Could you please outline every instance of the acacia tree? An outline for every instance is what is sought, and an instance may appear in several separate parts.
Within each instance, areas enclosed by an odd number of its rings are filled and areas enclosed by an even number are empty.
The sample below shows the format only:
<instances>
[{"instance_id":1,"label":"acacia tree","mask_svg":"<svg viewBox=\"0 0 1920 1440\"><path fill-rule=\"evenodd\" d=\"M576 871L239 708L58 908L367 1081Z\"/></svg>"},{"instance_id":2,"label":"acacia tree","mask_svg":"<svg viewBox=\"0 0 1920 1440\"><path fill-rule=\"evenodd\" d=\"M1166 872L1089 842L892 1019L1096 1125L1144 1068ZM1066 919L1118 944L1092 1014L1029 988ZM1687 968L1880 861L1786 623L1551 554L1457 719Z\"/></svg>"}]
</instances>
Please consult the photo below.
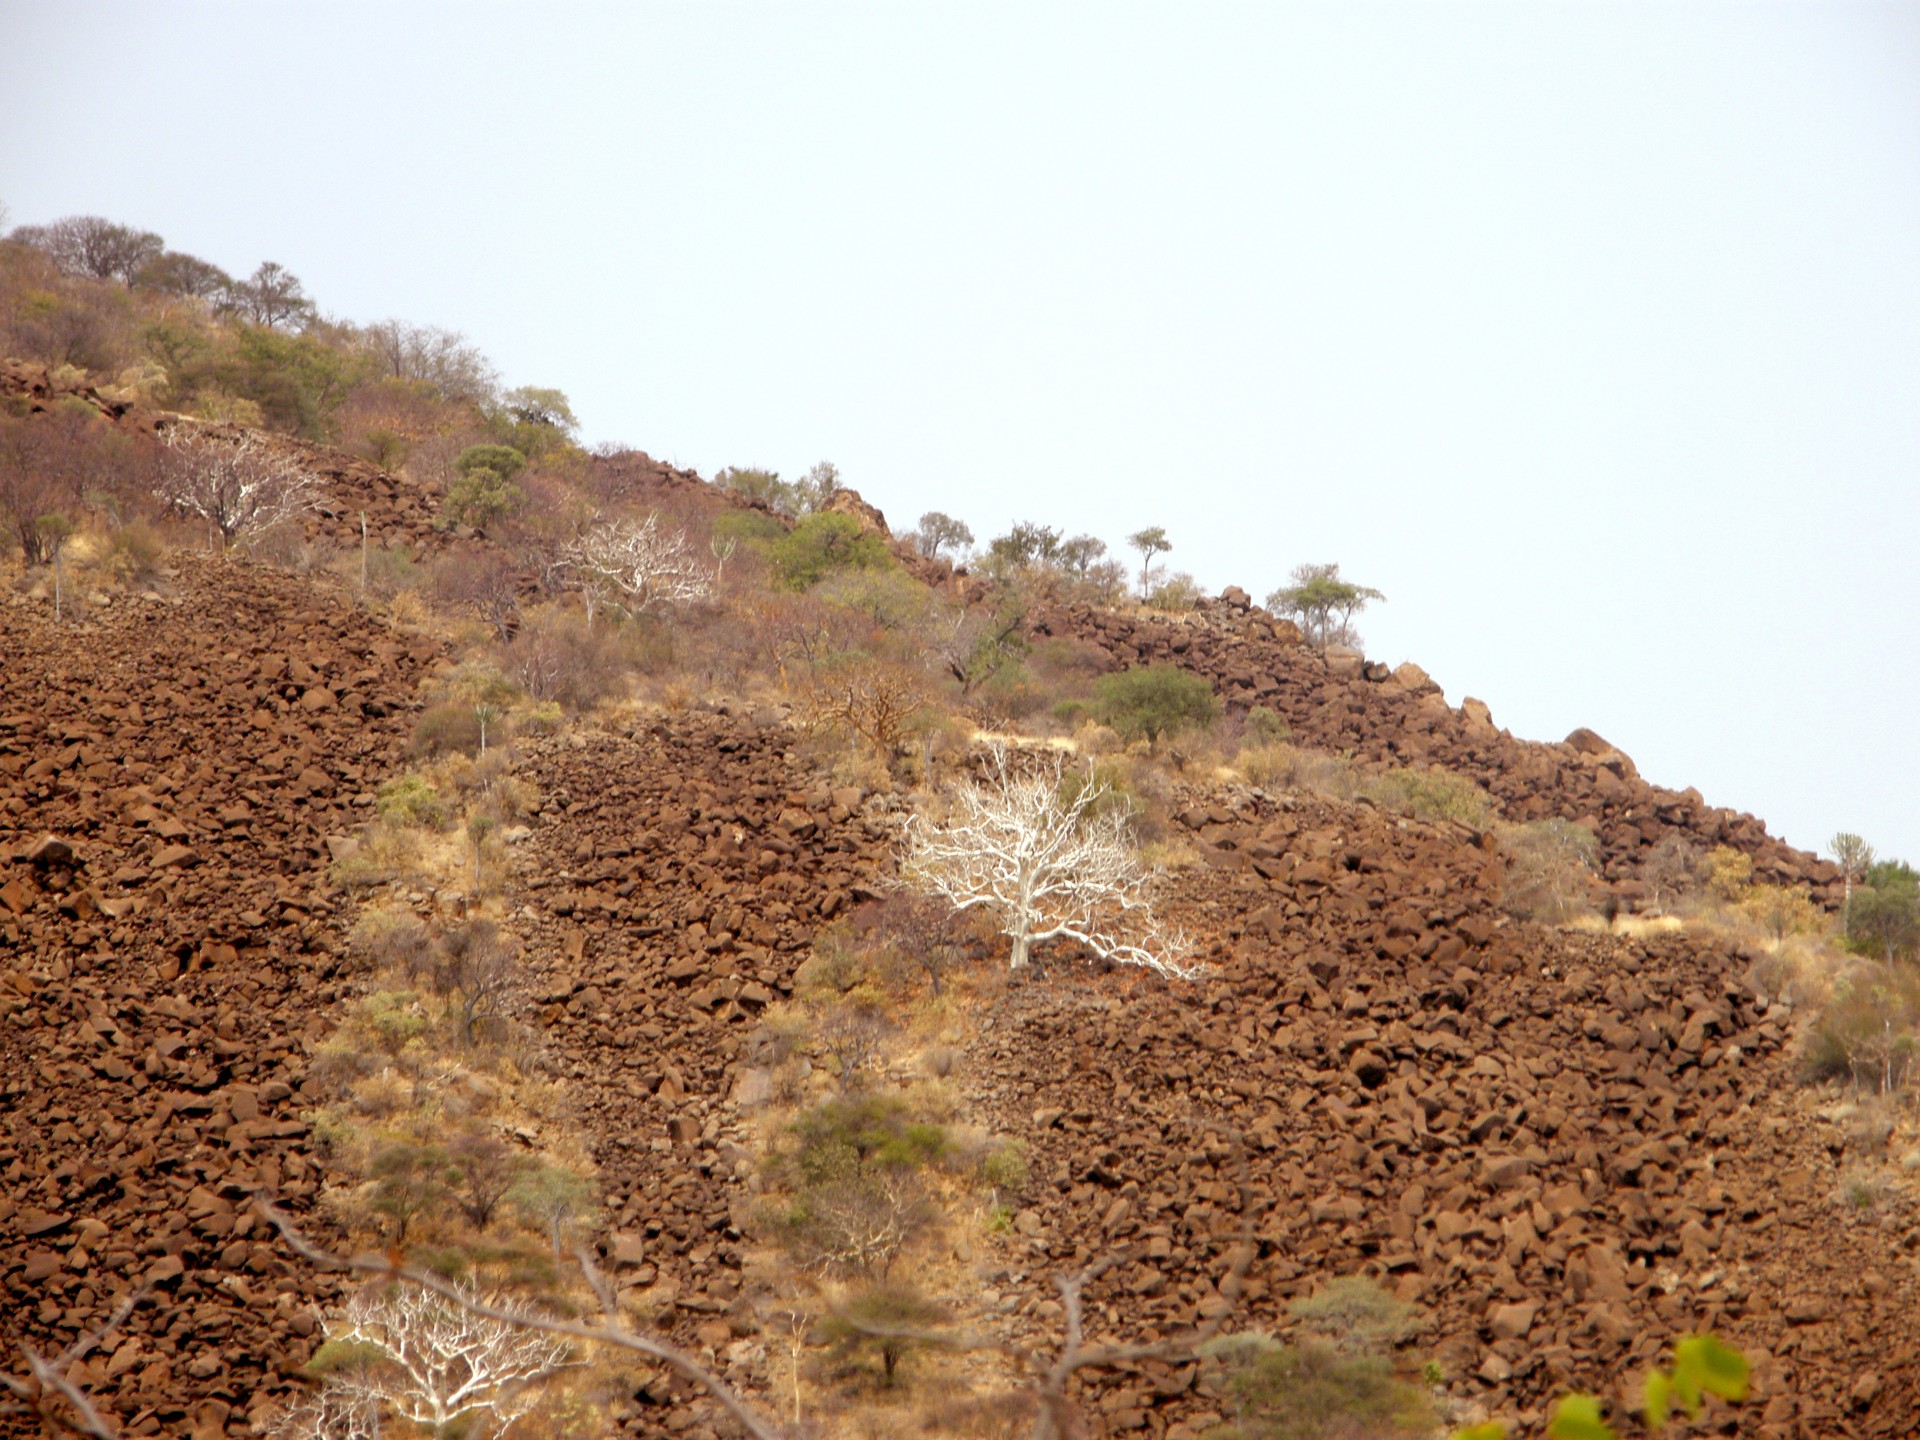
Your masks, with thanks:
<instances>
[{"instance_id":1,"label":"acacia tree","mask_svg":"<svg viewBox=\"0 0 1920 1440\"><path fill-rule=\"evenodd\" d=\"M1874 848L1859 835L1851 832L1838 832L1829 840L1829 849L1842 873L1843 883L1843 937L1850 937L1853 888L1863 880L1868 869L1874 865L1877 857Z\"/></svg>"},{"instance_id":2,"label":"acacia tree","mask_svg":"<svg viewBox=\"0 0 1920 1440\"><path fill-rule=\"evenodd\" d=\"M168 461L161 469L155 492L159 499L178 512L204 520L228 543L245 530L263 529L302 514L317 504L320 480L290 449L270 444L250 431L234 439L222 439L177 427L167 433Z\"/></svg>"},{"instance_id":3,"label":"acacia tree","mask_svg":"<svg viewBox=\"0 0 1920 1440\"><path fill-rule=\"evenodd\" d=\"M1188 976L1186 936L1161 926L1149 895L1156 877L1140 864L1125 831L1131 809L1096 775L1068 784L1059 755L1017 771L1004 747L994 746L986 779L957 785L949 796L950 814L941 821L920 813L908 822L902 873L908 885L941 897L958 910L979 909L992 916L1012 943L1010 969L1026 967L1033 946L1057 939L1075 942L1112 961L1143 966L1165 975Z\"/></svg>"},{"instance_id":4,"label":"acacia tree","mask_svg":"<svg viewBox=\"0 0 1920 1440\"><path fill-rule=\"evenodd\" d=\"M466 1416L485 1417L486 1429L503 1434L533 1403L527 1387L559 1370L568 1360L569 1347L557 1339L481 1312L473 1306L410 1287L396 1287L385 1293L364 1292L349 1303L343 1320L329 1327L329 1347L348 1359L325 1382L347 1398L381 1406L438 1436Z\"/></svg>"},{"instance_id":5,"label":"acacia tree","mask_svg":"<svg viewBox=\"0 0 1920 1440\"><path fill-rule=\"evenodd\" d=\"M1340 576L1338 563L1299 565L1291 574L1292 585L1275 590L1267 599L1268 609L1298 621L1308 641L1322 648L1334 643L1356 644L1359 638L1351 625L1354 617L1371 602L1387 599L1379 590L1345 581Z\"/></svg>"},{"instance_id":6,"label":"acacia tree","mask_svg":"<svg viewBox=\"0 0 1920 1440\"><path fill-rule=\"evenodd\" d=\"M603 518L589 523L565 550L574 586L580 593L587 610L589 629L600 603L608 603L634 617L657 607L690 604L708 597L713 590L713 573L696 557L684 530L665 530L657 512L650 512L643 522Z\"/></svg>"},{"instance_id":7,"label":"acacia tree","mask_svg":"<svg viewBox=\"0 0 1920 1440\"><path fill-rule=\"evenodd\" d=\"M1128 545L1142 553L1142 566L1140 592L1143 600L1149 592L1152 557L1157 553L1170 552L1172 547L1164 528L1156 526L1143 529L1128 537Z\"/></svg>"},{"instance_id":8,"label":"acacia tree","mask_svg":"<svg viewBox=\"0 0 1920 1440\"><path fill-rule=\"evenodd\" d=\"M942 512L935 511L922 514L914 537L920 550L930 558L937 558L942 547L950 547L957 552L963 547L971 545L974 540L973 532L966 524Z\"/></svg>"}]
</instances>

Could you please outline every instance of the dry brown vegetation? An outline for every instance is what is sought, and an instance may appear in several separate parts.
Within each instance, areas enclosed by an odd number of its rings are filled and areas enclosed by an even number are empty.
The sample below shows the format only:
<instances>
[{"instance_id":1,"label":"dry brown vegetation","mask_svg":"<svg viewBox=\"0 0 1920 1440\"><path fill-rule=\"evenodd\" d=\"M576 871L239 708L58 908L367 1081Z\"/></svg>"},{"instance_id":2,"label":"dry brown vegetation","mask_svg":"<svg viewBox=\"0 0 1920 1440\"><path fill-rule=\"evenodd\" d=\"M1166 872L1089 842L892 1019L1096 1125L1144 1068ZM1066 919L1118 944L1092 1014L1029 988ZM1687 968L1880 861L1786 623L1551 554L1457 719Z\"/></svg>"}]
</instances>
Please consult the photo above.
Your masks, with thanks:
<instances>
[{"instance_id":1,"label":"dry brown vegetation","mask_svg":"<svg viewBox=\"0 0 1920 1440\"><path fill-rule=\"evenodd\" d=\"M0 349L0 487L11 587L0 599L0 1056L6 1063L0 1278L16 1310L0 1332L58 1366L19 1378L50 1424L153 1433L330 1434L408 1413L401 1359L356 1351L404 1322L380 1308L382 1267L563 1328L492 1412L517 1434L1064 1435L1388 1434L1537 1408L1573 1384L1621 1394L1675 1333L1723 1329L1755 1354L1763 1430L1894 1436L1920 1400L1920 1366L1889 1336L1917 1296L1898 1243L1910 1216L1919 995L1909 964L1841 953L1839 871L1690 794L1655 789L1597 735L1528 746L1423 676L1308 647L1284 620L1162 577L1139 605L1097 542L1023 524L968 567L903 546L826 468L797 484L742 470L722 489L632 452L586 455L555 392L506 390L445 332L305 323L285 293L171 290L147 272L75 274L47 248L0 242ZM983 731L1062 760L1055 792L1153 874L1188 980L1128 972L1071 943L1011 976L1005 937L900 882L904 824L984 770ZM192 446L261 450L300 478L300 503L257 524L193 504L176 462ZM331 1252L377 1254L349 1286L274 1241L280 1219Z\"/></svg>"}]
</instances>

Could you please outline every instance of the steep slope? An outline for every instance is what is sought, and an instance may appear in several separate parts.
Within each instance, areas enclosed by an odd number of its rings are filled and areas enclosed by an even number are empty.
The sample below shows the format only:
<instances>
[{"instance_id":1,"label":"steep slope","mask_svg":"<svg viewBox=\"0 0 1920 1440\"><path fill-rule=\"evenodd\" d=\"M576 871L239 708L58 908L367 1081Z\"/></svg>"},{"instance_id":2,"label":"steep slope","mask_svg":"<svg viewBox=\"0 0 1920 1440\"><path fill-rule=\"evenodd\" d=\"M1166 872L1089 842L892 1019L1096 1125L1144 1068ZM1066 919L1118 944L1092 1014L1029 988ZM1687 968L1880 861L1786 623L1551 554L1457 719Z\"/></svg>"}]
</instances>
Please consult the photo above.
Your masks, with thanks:
<instances>
[{"instance_id":1,"label":"steep slope","mask_svg":"<svg viewBox=\"0 0 1920 1440\"><path fill-rule=\"evenodd\" d=\"M1639 876L1646 857L1663 836L1675 833L1702 847L1726 844L1753 857L1756 878L1787 885L1809 885L1838 901L1838 872L1830 863L1783 844L1754 816L1712 807L1694 790L1677 792L1646 783L1629 758L1590 731L1579 730L1557 745L1519 740L1495 726L1486 707L1473 699L1451 707L1438 686L1415 665L1393 670L1352 657L1332 658L1300 642L1292 625L1248 604L1243 593L1228 591L1230 598L1204 603L1188 617L1148 617L1078 605L1041 605L1030 618L1034 634L1069 636L1099 647L1116 667L1167 661L1208 677L1228 706L1267 706L1287 720L1303 744L1377 763L1446 766L1480 783L1515 822L1557 817L1588 823L1600 841L1603 874L1630 907L1647 893Z\"/></svg>"},{"instance_id":2,"label":"steep slope","mask_svg":"<svg viewBox=\"0 0 1920 1440\"><path fill-rule=\"evenodd\" d=\"M1918 1302L1905 1212L1855 1212L1838 1200L1841 1143L1792 1081L1792 1014L1749 983L1743 958L1682 937L1646 942L1544 930L1503 916L1494 838L1353 805L1206 784L1174 807L1199 861L1178 876L1175 912L1201 940L1208 976L1184 986L1068 959L998 997L956 1073L978 1122L1026 1140L1036 1176L1009 1233L972 1256L972 1318L1042 1344L1056 1332L1055 1278L1113 1250L1128 1254L1091 1292L1100 1329L1121 1337L1173 1333L1223 1307L1235 1326L1268 1325L1319 1278L1364 1268L1432 1309L1421 1344L1447 1364L1455 1391L1511 1415L1569 1383L1613 1388L1682 1329L1718 1328L1755 1354L1762 1387L1748 1434L1900 1436L1920 1406L1920 1373L1906 1324ZM259 1185L302 1207L318 1190L304 1057L341 988L332 951L345 909L322 882L328 837L350 829L399 759L415 685L436 649L389 633L309 583L185 555L165 597L118 595L59 628L31 601L0 600L0 1152L0 1282L10 1301L0 1335L55 1349L96 1322L127 1284L150 1279L154 1298L77 1376L138 1434L235 1432L310 1351L331 1284L283 1261L244 1210ZM820 924L856 913L891 877L898 797L829 788L796 754L783 716L730 704L526 742L523 768L542 801L517 863L513 918L537 978L528 1009L588 1131L608 1202L603 1250L627 1299L750 1388L770 1375L743 1268L755 1236L748 1148L756 1017L786 991ZM1547 746L1512 740L1473 704L1450 708L1421 674L1326 660L1253 608L1225 599L1178 620L1042 604L1033 629L1097 644L1114 666L1168 658L1209 677L1232 705L1268 704L1307 742L1381 763L1442 763L1481 782L1516 821L1558 815L1594 825L1608 882L1631 905L1646 852L1668 833L1746 849L1763 879L1825 886L1832 870L1695 795L1651 788L1597 736ZM330 494L315 531L357 540L362 509L374 542L443 546L428 498L359 461L321 454ZM1195 1435L1208 1416L1191 1367L1146 1367L1088 1382L1103 1433ZM737 505L687 474L631 456L597 463L599 482L655 504ZM626 1419L633 1434L703 1434L705 1407L650 1381ZM1229 1252L1249 1231L1259 1246L1242 1296L1213 1293Z\"/></svg>"},{"instance_id":3,"label":"steep slope","mask_svg":"<svg viewBox=\"0 0 1920 1440\"><path fill-rule=\"evenodd\" d=\"M1070 967L985 1019L974 1082L984 1111L1030 1144L1042 1186L1024 1229L1027 1315L1045 1277L1075 1270L1106 1247L1143 1246L1144 1259L1110 1273L1090 1298L1120 1331L1143 1325L1172 1334L1207 1313L1229 1249L1249 1225L1260 1243L1244 1304L1246 1324L1271 1325L1320 1279L1364 1269L1435 1313L1421 1347L1501 1413L1516 1414L1569 1386L1623 1390L1677 1333L1712 1328L1737 1339L1759 1363L1760 1435L1904 1435L1920 1406L1920 1361L1908 1332L1920 1292L1899 1228L1844 1202L1833 1133L1813 1121L1792 1073L1790 1011L1742 982L1743 961L1681 937L1648 942L1548 931L1499 919L1492 873L1463 837L1370 810L1246 797L1231 815L1189 810L1214 863L1181 885L1184 918L1225 941L1214 975L1193 987L1130 983ZM1118 1429L1181 1413L1188 1376L1162 1367L1100 1397Z\"/></svg>"},{"instance_id":4,"label":"steep slope","mask_svg":"<svg viewBox=\"0 0 1920 1440\"><path fill-rule=\"evenodd\" d=\"M1043 1346L1057 1331L1053 1280L1111 1251L1131 1254L1089 1296L1115 1337L1173 1335L1229 1304L1235 1326L1274 1326L1288 1301L1329 1276L1364 1270L1431 1308L1421 1348L1447 1365L1456 1393L1513 1416L1569 1385L1621 1388L1677 1334L1709 1327L1740 1341L1759 1364L1754 1435L1900 1435L1920 1402L1920 1363L1901 1324L1920 1302L1901 1227L1843 1202L1836 1134L1810 1117L1792 1069L1790 1010L1744 982L1745 960L1679 936L1640 941L1521 925L1500 913L1500 863L1472 832L1351 806L1225 790L1195 793L1179 818L1204 858L1180 879L1175 913L1208 944L1209 976L1186 986L1068 960L1004 994L959 1070L978 1122L1027 1142L1036 1178L1009 1239L977 1260L974 1319ZM549 792L525 872L548 1031L586 1105L621 1232L607 1242L617 1275L675 1334L750 1387L766 1384L765 1354L741 1273L754 1233L745 1104L754 1099L753 1019L789 986L812 930L883 883L891 857L878 800L824 791L784 758L785 732L749 715L665 714L631 735L542 744L530 768ZM1088 1396L1110 1433L1196 1435L1209 1410L1189 1367L1149 1367L1094 1383ZM1211 1289L1248 1228L1260 1246L1245 1295L1229 1303ZM633 1428L654 1435L663 1417L640 1411Z\"/></svg>"},{"instance_id":5,"label":"steep slope","mask_svg":"<svg viewBox=\"0 0 1920 1440\"><path fill-rule=\"evenodd\" d=\"M317 1191L317 1157L305 1122L305 1053L333 999L333 899L325 889L326 837L352 827L366 789L386 774L405 743L414 684L433 647L399 640L310 585L252 567L181 554L165 595L118 594L62 625L19 596L0 597L0 981L0 1291L0 1339L57 1351L99 1322L128 1286L152 1285L151 1299L73 1376L136 1434L221 1434L230 1414L266 1397L316 1344L316 1308L335 1293L330 1281L289 1265L245 1210L252 1191L267 1186L301 1209Z\"/></svg>"}]
</instances>

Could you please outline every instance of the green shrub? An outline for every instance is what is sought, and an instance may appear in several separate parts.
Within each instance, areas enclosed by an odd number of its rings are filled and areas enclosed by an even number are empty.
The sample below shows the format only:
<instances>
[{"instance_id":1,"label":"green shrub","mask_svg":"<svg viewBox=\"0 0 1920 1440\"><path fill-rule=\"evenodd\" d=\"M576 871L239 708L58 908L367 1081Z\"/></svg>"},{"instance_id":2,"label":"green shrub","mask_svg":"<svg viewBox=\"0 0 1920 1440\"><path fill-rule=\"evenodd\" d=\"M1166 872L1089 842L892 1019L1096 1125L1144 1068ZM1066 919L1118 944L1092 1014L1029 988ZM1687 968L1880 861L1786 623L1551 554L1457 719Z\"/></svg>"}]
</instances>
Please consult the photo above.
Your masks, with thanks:
<instances>
[{"instance_id":1,"label":"green shrub","mask_svg":"<svg viewBox=\"0 0 1920 1440\"><path fill-rule=\"evenodd\" d=\"M1383 805L1424 819L1453 821L1484 830L1496 813L1492 798L1474 782L1437 766L1423 769L1399 767L1365 780L1362 792Z\"/></svg>"},{"instance_id":2,"label":"green shrub","mask_svg":"<svg viewBox=\"0 0 1920 1440\"><path fill-rule=\"evenodd\" d=\"M556 733L564 723L565 712L557 701L542 701L533 705L519 716L518 722L522 731L531 735L544 735Z\"/></svg>"},{"instance_id":3,"label":"green shrub","mask_svg":"<svg viewBox=\"0 0 1920 1440\"><path fill-rule=\"evenodd\" d=\"M731 540L749 543L777 541L787 534L787 526L774 515L756 509L729 509L714 518L711 528L712 536L722 541Z\"/></svg>"},{"instance_id":4,"label":"green shrub","mask_svg":"<svg viewBox=\"0 0 1920 1440\"><path fill-rule=\"evenodd\" d=\"M1811 1079L1844 1082L1857 1089L1892 1095L1908 1088L1920 1071L1920 974L1903 965L1865 965L1844 976L1811 1022L1804 1043L1804 1059Z\"/></svg>"},{"instance_id":5,"label":"green shrub","mask_svg":"<svg viewBox=\"0 0 1920 1440\"><path fill-rule=\"evenodd\" d=\"M1257 706L1250 709L1243 721L1243 732L1247 742L1253 745L1267 745L1290 739L1292 734L1291 728L1287 721L1267 706Z\"/></svg>"},{"instance_id":6,"label":"green shrub","mask_svg":"<svg viewBox=\"0 0 1920 1440\"><path fill-rule=\"evenodd\" d=\"M994 670L972 690L970 698L981 717L989 724L1002 725L1028 719L1046 706L1046 697L1025 665L1016 660L1009 660Z\"/></svg>"},{"instance_id":7,"label":"green shrub","mask_svg":"<svg viewBox=\"0 0 1920 1440\"><path fill-rule=\"evenodd\" d=\"M950 1318L946 1310L909 1285L884 1281L855 1292L836 1304L821 1327L821 1336L832 1346L834 1354L844 1362L867 1350L878 1356L881 1366L880 1385L891 1389L897 1382L897 1369L905 1356L932 1343L927 1333Z\"/></svg>"},{"instance_id":8,"label":"green shrub","mask_svg":"<svg viewBox=\"0 0 1920 1440\"><path fill-rule=\"evenodd\" d=\"M836 513L812 514L768 547L775 582L792 589L804 590L836 572L857 569L878 569L892 566L893 560L884 540L854 517Z\"/></svg>"},{"instance_id":9,"label":"green shrub","mask_svg":"<svg viewBox=\"0 0 1920 1440\"><path fill-rule=\"evenodd\" d=\"M1158 664L1103 676L1095 683L1095 709L1097 718L1128 740L1144 738L1151 744L1185 729L1210 723L1218 716L1218 706L1208 681L1170 664Z\"/></svg>"},{"instance_id":10,"label":"green shrub","mask_svg":"<svg viewBox=\"0 0 1920 1440\"><path fill-rule=\"evenodd\" d=\"M467 526L482 532L518 511L525 502L525 495L521 488L496 472L483 466L457 477L449 486L441 515L448 525Z\"/></svg>"},{"instance_id":11,"label":"green shrub","mask_svg":"<svg viewBox=\"0 0 1920 1440\"><path fill-rule=\"evenodd\" d=\"M1344 1349L1316 1336L1288 1346L1261 1335L1238 1335L1211 1342L1203 1352L1216 1365L1233 1421L1207 1432L1207 1440L1348 1440L1359 1435L1378 1440L1399 1436L1422 1437L1432 1434L1434 1421L1424 1390L1398 1377L1386 1355Z\"/></svg>"},{"instance_id":12,"label":"green shrub","mask_svg":"<svg viewBox=\"0 0 1920 1440\"><path fill-rule=\"evenodd\" d=\"M1146 607L1158 611L1176 613L1193 609L1202 595L1201 588L1191 574L1180 572L1169 577L1150 591L1145 598Z\"/></svg>"},{"instance_id":13,"label":"green shrub","mask_svg":"<svg viewBox=\"0 0 1920 1440\"><path fill-rule=\"evenodd\" d=\"M1122 765L1111 762L1100 762L1083 769L1067 771L1061 777L1058 792L1062 809L1071 809L1089 790L1104 789L1102 793L1087 806L1087 818L1092 819L1117 811L1127 816L1141 815L1147 808Z\"/></svg>"},{"instance_id":14,"label":"green shrub","mask_svg":"<svg viewBox=\"0 0 1920 1440\"><path fill-rule=\"evenodd\" d=\"M416 721L408 751L414 757L433 757L454 753L477 755L481 741L481 724L471 704L444 703L426 707Z\"/></svg>"},{"instance_id":15,"label":"green shrub","mask_svg":"<svg viewBox=\"0 0 1920 1440\"><path fill-rule=\"evenodd\" d=\"M426 1033L428 1022L420 997L415 991L375 991L360 1002L354 1020L356 1028L364 1032L373 1043L390 1056L398 1057L408 1045Z\"/></svg>"},{"instance_id":16,"label":"green shrub","mask_svg":"<svg viewBox=\"0 0 1920 1440\"><path fill-rule=\"evenodd\" d=\"M1508 858L1503 892L1506 906L1514 913L1546 923L1559 924L1592 910L1593 875L1599 843L1591 831L1573 822L1556 818L1503 828L1500 835Z\"/></svg>"},{"instance_id":17,"label":"green shrub","mask_svg":"<svg viewBox=\"0 0 1920 1440\"><path fill-rule=\"evenodd\" d=\"M381 784L376 796L375 809L380 818L391 823L438 829L447 819L447 806L440 794L425 778L417 774L408 774Z\"/></svg>"},{"instance_id":18,"label":"green shrub","mask_svg":"<svg viewBox=\"0 0 1920 1440\"><path fill-rule=\"evenodd\" d=\"M1030 1169L1023 1144L1015 1139L1006 1139L987 1152L980 1165L980 1180L997 1193L1019 1194L1025 1191L1031 1180Z\"/></svg>"},{"instance_id":19,"label":"green shrub","mask_svg":"<svg viewBox=\"0 0 1920 1440\"><path fill-rule=\"evenodd\" d=\"M1387 1350L1411 1337L1419 1318L1419 1307L1396 1298L1371 1279L1359 1275L1338 1278L1324 1284L1310 1296L1297 1298L1289 1304L1289 1314L1309 1333L1344 1350L1366 1352Z\"/></svg>"},{"instance_id":20,"label":"green shrub","mask_svg":"<svg viewBox=\"0 0 1920 1440\"><path fill-rule=\"evenodd\" d=\"M800 1116L791 1127L799 1146L789 1158L800 1177L808 1183L828 1182L876 1169L914 1170L935 1162L950 1150L951 1142L943 1126L913 1119L905 1100L898 1095L864 1094L829 1099Z\"/></svg>"},{"instance_id":21,"label":"green shrub","mask_svg":"<svg viewBox=\"0 0 1920 1440\"><path fill-rule=\"evenodd\" d=\"M479 444L465 448L451 464L457 476L466 477L479 470L487 470L503 480L511 480L526 464L526 457L512 447L495 444Z\"/></svg>"}]
</instances>

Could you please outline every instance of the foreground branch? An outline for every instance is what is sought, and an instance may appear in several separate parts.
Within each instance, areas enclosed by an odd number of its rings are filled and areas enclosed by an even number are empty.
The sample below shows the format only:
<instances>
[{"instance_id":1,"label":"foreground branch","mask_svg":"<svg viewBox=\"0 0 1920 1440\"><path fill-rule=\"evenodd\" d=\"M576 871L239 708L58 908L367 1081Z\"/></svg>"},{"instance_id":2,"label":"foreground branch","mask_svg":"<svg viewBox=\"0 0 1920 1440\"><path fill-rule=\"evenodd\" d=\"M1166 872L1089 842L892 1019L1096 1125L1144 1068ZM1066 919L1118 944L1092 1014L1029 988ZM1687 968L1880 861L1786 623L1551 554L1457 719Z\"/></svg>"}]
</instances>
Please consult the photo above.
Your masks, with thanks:
<instances>
[{"instance_id":1,"label":"foreground branch","mask_svg":"<svg viewBox=\"0 0 1920 1440\"><path fill-rule=\"evenodd\" d=\"M258 1197L259 1208L296 1253L322 1269L363 1274L406 1283L432 1293L472 1315L547 1334L627 1350L661 1362L708 1393L755 1440L786 1440L785 1433L753 1411L725 1382L676 1347L615 1326L611 1320L611 1293L583 1255L590 1282L609 1314L607 1325L593 1325L511 1310L475 1296L445 1278L415 1265L400 1264L384 1256L339 1256L314 1245L295 1227L293 1220L264 1197Z\"/></svg>"},{"instance_id":2,"label":"foreground branch","mask_svg":"<svg viewBox=\"0 0 1920 1440\"><path fill-rule=\"evenodd\" d=\"M24 1343L20 1348L31 1378L0 1374L0 1386L38 1414L48 1435L54 1433L54 1425L97 1440L118 1440L118 1431L97 1411L90 1398L67 1377L67 1369L100 1345L123 1324L151 1288L144 1284L126 1295L103 1325L76 1338L59 1356L49 1360ZM64 1402L72 1415L58 1413L55 1400ZM0 1407L2 1415L15 1407Z\"/></svg>"}]
</instances>

